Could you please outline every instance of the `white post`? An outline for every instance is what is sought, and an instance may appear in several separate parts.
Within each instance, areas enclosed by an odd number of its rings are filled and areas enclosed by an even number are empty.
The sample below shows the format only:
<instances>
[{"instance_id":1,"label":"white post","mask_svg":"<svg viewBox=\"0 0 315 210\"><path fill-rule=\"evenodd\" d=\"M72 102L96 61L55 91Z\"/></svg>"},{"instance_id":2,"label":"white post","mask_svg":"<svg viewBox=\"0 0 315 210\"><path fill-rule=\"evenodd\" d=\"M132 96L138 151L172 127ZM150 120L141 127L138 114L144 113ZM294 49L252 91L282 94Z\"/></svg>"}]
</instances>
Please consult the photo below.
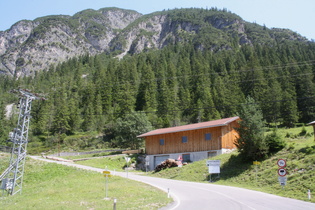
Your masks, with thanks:
<instances>
[{"instance_id":1,"label":"white post","mask_svg":"<svg viewBox=\"0 0 315 210\"><path fill-rule=\"evenodd\" d=\"M170 188L168 188L168 193L167 197L170 198Z\"/></svg>"},{"instance_id":2,"label":"white post","mask_svg":"<svg viewBox=\"0 0 315 210\"><path fill-rule=\"evenodd\" d=\"M128 177L128 164L130 160L130 158L129 157L125 157L127 168L126 172L127 170L127 179Z\"/></svg>"},{"instance_id":3,"label":"white post","mask_svg":"<svg viewBox=\"0 0 315 210\"><path fill-rule=\"evenodd\" d=\"M308 191L308 199L311 200L311 192L309 188Z\"/></svg>"},{"instance_id":4,"label":"white post","mask_svg":"<svg viewBox=\"0 0 315 210\"><path fill-rule=\"evenodd\" d=\"M108 177L106 173L106 179L105 183L106 181L105 186L106 190L105 188L106 194L105 192L106 196L105 198L107 199L107 183L108 179L107 181Z\"/></svg>"},{"instance_id":5,"label":"white post","mask_svg":"<svg viewBox=\"0 0 315 210\"><path fill-rule=\"evenodd\" d=\"M116 210L116 206L117 200L115 197L114 200L113 210Z\"/></svg>"}]
</instances>

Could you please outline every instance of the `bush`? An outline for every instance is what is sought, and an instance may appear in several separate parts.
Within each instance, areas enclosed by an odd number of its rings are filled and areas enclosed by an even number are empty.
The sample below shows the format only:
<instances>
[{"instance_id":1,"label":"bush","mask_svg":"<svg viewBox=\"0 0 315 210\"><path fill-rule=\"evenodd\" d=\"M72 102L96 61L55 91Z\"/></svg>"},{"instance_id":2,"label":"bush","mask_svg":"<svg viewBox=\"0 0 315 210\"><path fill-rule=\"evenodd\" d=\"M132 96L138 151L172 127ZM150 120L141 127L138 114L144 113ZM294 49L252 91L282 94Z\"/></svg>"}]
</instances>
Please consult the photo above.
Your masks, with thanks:
<instances>
[{"instance_id":1,"label":"bush","mask_svg":"<svg viewBox=\"0 0 315 210\"><path fill-rule=\"evenodd\" d=\"M301 132L300 131L299 136L305 136L307 133L307 131L305 127L303 125Z\"/></svg>"},{"instance_id":2,"label":"bush","mask_svg":"<svg viewBox=\"0 0 315 210\"><path fill-rule=\"evenodd\" d=\"M287 149L289 151L296 149L295 148L295 143L293 143L289 145Z\"/></svg>"},{"instance_id":3,"label":"bush","mask_svg":"<svg viewBox=\"0 0 315 210\"><path fill-rule=\"evenodd\" d=\"M272 133L267 135L266 137L266 141L269 148L269 154L273 154L279 151L285 147L286 145L286 143L282 138L277 132L275 129Z\"/></svg>"},{"instance_id":4,"label":"bush","mask_svg":"<svg viewBox=\"0 0 315 210\"><path fill-rule=\"evenodd\" d=\"M314 147L315 146L309 147L311 146L306 146L306 147L299 150L299 152L301 152L307 154L311 154L315 152Z\"/></svg>"}]
</instances>

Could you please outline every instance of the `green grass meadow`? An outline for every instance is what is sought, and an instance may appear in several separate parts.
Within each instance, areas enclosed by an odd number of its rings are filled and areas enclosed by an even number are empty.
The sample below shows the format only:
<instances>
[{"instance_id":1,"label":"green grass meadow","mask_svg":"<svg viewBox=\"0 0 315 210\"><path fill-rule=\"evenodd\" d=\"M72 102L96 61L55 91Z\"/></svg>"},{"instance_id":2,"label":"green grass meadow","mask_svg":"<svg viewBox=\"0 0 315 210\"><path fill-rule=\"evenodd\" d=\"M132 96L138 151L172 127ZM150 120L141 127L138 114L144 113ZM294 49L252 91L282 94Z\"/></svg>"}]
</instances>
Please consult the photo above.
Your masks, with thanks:
<instances>
[{"instance_id":1,"label":"green grass meadow","mask_svg":"<svg viewBox=\"0 0 315 210\"><path fill-rule=\"evenodd\" d=\"M113 202L115 197L117 200L117 209L157 209L168 204L172 200L167 197L166 193L148 185L138 182L116 176L108 178L107 199L103 199L106 197L105 186L105 177L100 173L65 166L57 164L38 161L27 158L26 163L23 186L23 193L12 196L1 197L0 202L1 209L91 209L113 209ZM0 160L2 166L8 160L3 154Z\"/></svg>"},{"instance_id":2,"label":"green grass meadow","mask_svg":"<svg viewBox=\"0 0 315 210\"><path fill-rule=\"evenodd\" d=\"M78 161L75 163L79 164L93 167L111 170L114 171L124 171L124 167L126 166L126 161L123 155L118 155L120 156L114 156L103 158L98 158L82 161Z\"/></svg>"}]
</instances>

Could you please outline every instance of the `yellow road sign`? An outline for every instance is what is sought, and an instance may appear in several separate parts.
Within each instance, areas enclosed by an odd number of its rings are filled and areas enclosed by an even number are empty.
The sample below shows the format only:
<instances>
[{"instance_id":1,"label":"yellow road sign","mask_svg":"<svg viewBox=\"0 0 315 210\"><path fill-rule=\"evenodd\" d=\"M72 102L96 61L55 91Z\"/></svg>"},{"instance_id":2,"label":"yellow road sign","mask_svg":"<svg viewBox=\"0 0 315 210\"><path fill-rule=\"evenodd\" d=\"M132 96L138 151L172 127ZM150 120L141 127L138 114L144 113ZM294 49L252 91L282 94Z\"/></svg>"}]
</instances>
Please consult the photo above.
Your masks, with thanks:
<instances>
[{"instance_id":1,"label":"yellow road sign","mask_svg":"<svg viewBox=\"0 0 315 210\"><path fill-rule=\"evenodd\" d=\"M104 174L104 177L112 177L112 175L108 174Z\"/></svg>"},{"instance_id":2,"label":"yellow road sign","mask_svg":"<svg viewBox=\"0 0 315 210\"><path fill-rule=\"evenodd\" d=\"M253 164L256 165L260 165L262 163L258 161L253 161Z\"/></svg>"},{"instance_id":3,"label":"yellow road sign","mask_svg":"<svg viewBox=\"0 0 315 210\"><path fill-rule=\"evenodd\" d=\"M110 171L103 171L103 174L110 174Z\"/></svg>"}]
</instances>

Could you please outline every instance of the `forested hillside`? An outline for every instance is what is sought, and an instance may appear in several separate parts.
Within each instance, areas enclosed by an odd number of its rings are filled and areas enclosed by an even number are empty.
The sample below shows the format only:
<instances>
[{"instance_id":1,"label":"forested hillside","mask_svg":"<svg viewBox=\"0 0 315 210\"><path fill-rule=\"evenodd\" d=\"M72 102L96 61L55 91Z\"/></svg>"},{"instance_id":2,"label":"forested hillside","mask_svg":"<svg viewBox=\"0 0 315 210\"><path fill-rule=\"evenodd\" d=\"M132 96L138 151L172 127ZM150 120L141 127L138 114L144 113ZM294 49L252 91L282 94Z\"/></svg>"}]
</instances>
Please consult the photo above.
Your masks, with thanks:
<instances>
[{"instance_id":1,"label":"forested hillside","mask_svg":"<svg viewBox=\"0 0 315 210\"><path fill-rule=\"evenodd\" d=\"M263 26L246 23L244 30L249 32L240 36L226 33L212 29L208 31L204 28L194 35L197 30L191 30L191 35L185 31L181 31L181 36L173 35L177 38L161 48L144 49L140 52L127 54L121 59L112 57L117 54L106 53L95 55L83 55L55 65L44 71L35 73L33 77L16 78L4 75L0 76L0 144L3 144L9 132L15 125L14 119L6 120L4 116L4 109L6 105L17 102L17 98L8 91L15 88L26 88L39 93L44 93L48 101L33 101L32 125L32 135L69 135L82 131L97 131L111 138L113 134L111 130L118 119L123 119L129 113L143 113L147 118L154 128L166 127L198 122L227 117L235 116L240 105L244 103L246 96L252 96L262 109L265 120L269 123L276 123L286 126L291 127L298 123L306 123L315 120L315 86L314 82L315 62L315 44L307 41L293 33L278 29L268 29ZM191 9L191 16L175 10L173 20L177 17L181 24L185 23L184 19L198 21L195 10ZM219 27L219 19L206 17ZM221 24L223 29L235 31L231 27L235 22L227 28ZM226 11L219 14L231 14ZM142 31L143 36L149 35ZM179 40L187 38L185 42Z\"/></svg>"}]
</instances>

